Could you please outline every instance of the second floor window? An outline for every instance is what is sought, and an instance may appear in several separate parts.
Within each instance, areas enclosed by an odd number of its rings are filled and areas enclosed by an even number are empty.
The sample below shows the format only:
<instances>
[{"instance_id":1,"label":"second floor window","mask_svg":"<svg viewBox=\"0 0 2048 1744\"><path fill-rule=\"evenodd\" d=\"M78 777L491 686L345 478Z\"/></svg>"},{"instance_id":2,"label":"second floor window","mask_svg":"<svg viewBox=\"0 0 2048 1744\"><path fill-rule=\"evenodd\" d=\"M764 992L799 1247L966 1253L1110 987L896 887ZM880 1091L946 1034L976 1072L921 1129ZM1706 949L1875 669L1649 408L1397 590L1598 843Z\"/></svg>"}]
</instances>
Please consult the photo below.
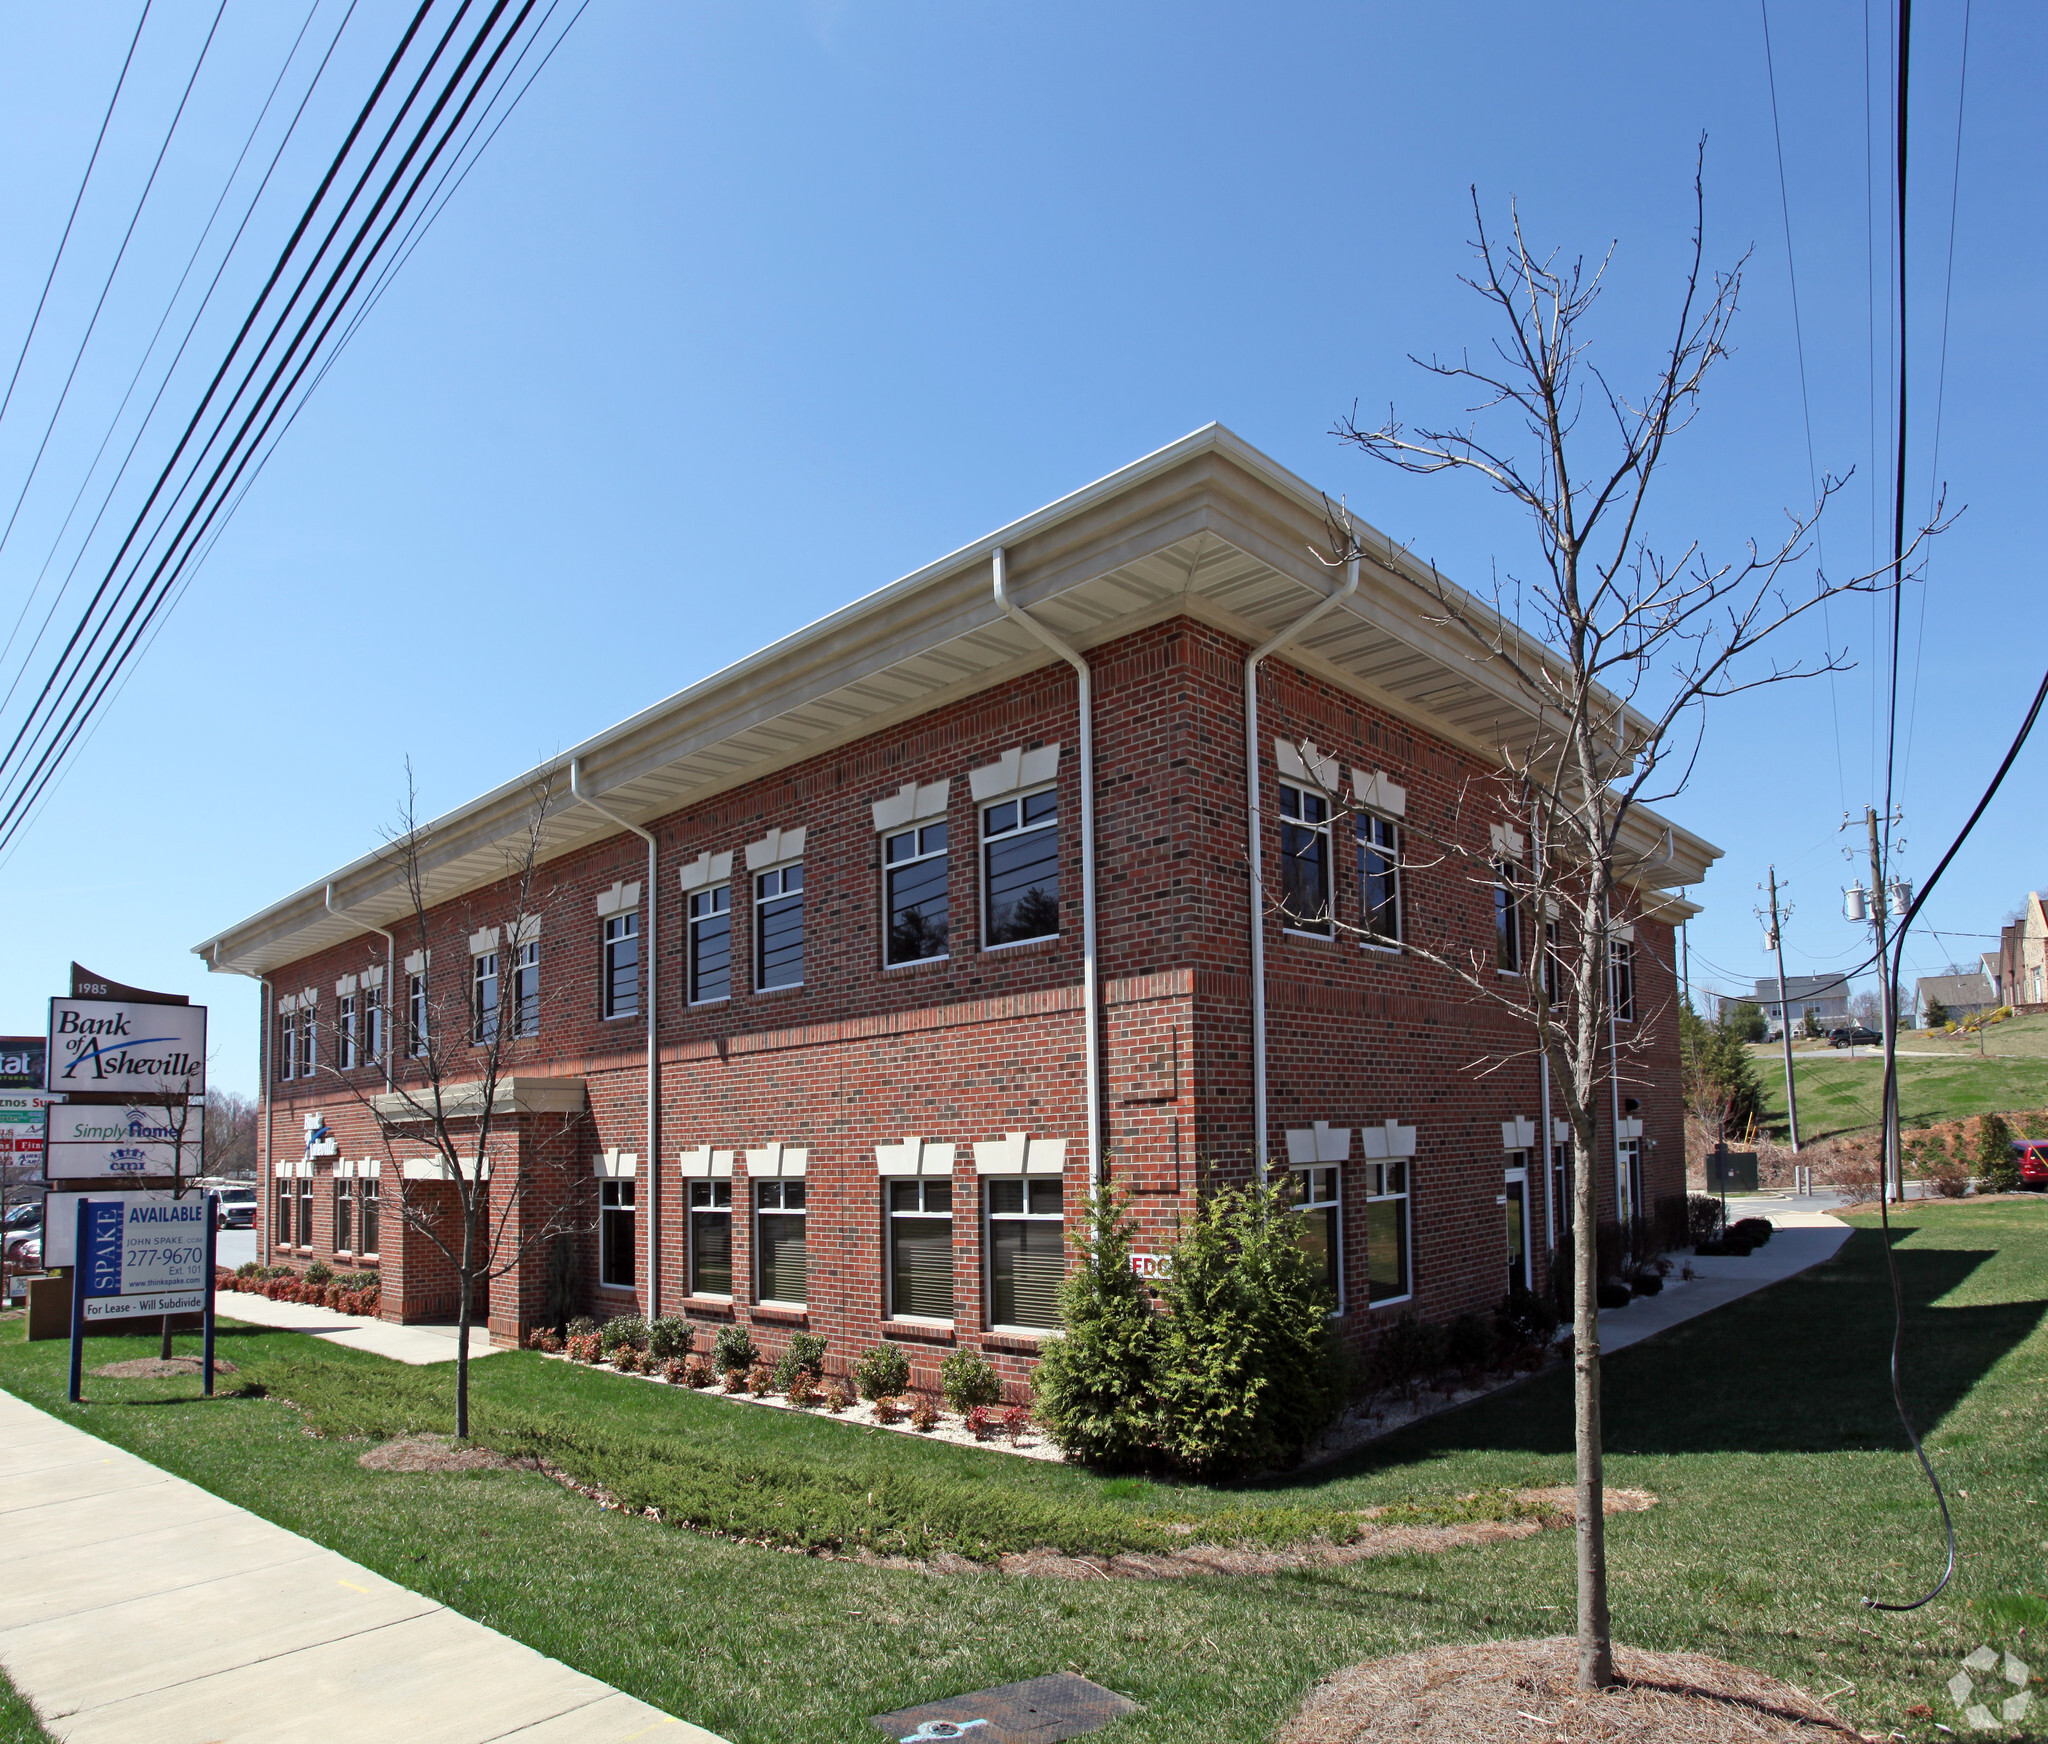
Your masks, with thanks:
<instances>
[{"instance_id":1,"label":"second floor window","mask_svg":"<svg viewBox=\"0 0 2048 1744\"><path fill-rule=\"evenodd\" d=\"M298 1060L300 1078L311 1078L314 1074L316 1059L316 1020L314 1011L306 1010L300 1014Z\"/></svg>"},{"instance_id":2,"label":"second floor window","mask_svg":"<svg viewBox=\"0 0 2048 1744\"><path fill-rule=\"evenodd\" d=\"M276 1064L276 1075L280 1080L289 1081L297 1076L297 1028L295 1014L286 1013L279 1018Z\"/></svg>"},{"instance_id":3,"label":"second floor window","mask_svg":"<svg viewBox=\"0 0 2048 1744\"><path fill-rule=\"evenodd\" d=\"M688 1000L692 1004L727 999L731 991L731 940L730 885L723 885L691 894L689 901Z\"/></svg>"},{"instance_id":4,"label":"second floor window","mask_svg":"<svg viewBox=\"0 0 2048 1744\"><path fill-rule=\"evenodd\" d=\"M353 1069L358 1063L358 1019L357 996L352 994L341 997L338 1008L336 1030L337 1066L344 1070Z\"/></svg>"},{"instance_id":5,"label":"second floor window","mask_svg":"<svg viewBox=\"0 0 2048 1744\"><path fill-rule=\"evenodd\" d=\"M522 1037L537 1036L540 1026L540 1001L538 961L539 949L537 940L515 947L513 954L513 977L514 1035Z\"/></svg>"},{"instance_id":6,"label":"second floor window","mask_svg":"<svg viewBox=\"0 0 2048 1744\"><path fill-rule=\"evenodd\" d=\"M1633 1022L1635 1017L1635 993L1632 942L1624 939L1611 939L1609 945L1609 960L1610 964L1609 991L1615 1018L1621 1022Z\"/></svg>"},{"instance_id":7,"label":"second floor window","mask_svg":"<svg viewBox=\"0 0 2048 1744\"><path fill-rule=\"evenodd\" d=\"M1495 863L1495 882L1493 890L1496 966L1501 974L1517 974L1521 972L1523 960L1521 889L1523 880L1520 867L1509 861Z\"/></svg>"},{"instance_id":8,"label":"second floor window","mask_svg":"<svg viewBox=\"0 0 2048 1744\"><path fill-rule=\"evenodd\" d=\"M1282 923L1287 929L1327 936L1332 932L1331 889L1330 808L1327 796L1283 782L1280 789L1281 813Z\"/></svg>"},{"instance_id":9,"label":"second floor window","mask_svg":"<svg viewBox=\"0 0 2048 1744\"><path fill-rule=\"evenodd\" d=\"M603 922L602 943L603 965L602 1014L606 1019L637 1016L639 1000L639 945L637 912L611 916Z\"/></svg>"},{"instance_id":10,"label":"second floor window","mask_svg":"<svg viewBox=\"0 0 2048 1744\"><path fill-rule=\"evenodd\" d=\"M479 1046L489 1045L497 1039L499 1025L500 977L498 952L487 952L473 958L472 1041Z\"/></svg>"},{"instance_id":11,"label":"second floor window","mask_svg":"<svg viewBox=\"0 0 2048 1744\"><path fill-rule=\"evenodd\" d=\"M384 995L382 986L364 991L363 1044L367 1060L373 1062L382 1060L386 1046Z\"/></svg>"},{"instance_id":12,"label":"second floor window","mask_svg":"<svg viewBox=\"0 0 2048 1744\"><path fill-rule=\"evenodd\" d=\"M1358 870L1362 910L1362 922L1368 943L1391 946L1399 943L1401 935L1399 849L1399 826L1392 820L1371 812L1361 812L1357 819Z\"/></svg>"},{"instance_id":13,"label":"second floor window","mask_svg":"<svg viewBox=\"0 0 2048 1744\"><path fill-rule=\"evenodd\" d=\"M804 977L803 953L804 943L803 867L800 863L757 875L755 882L755 989L764 990L802 985Z\"/></svg>"},{"instance_id":14,"label":"second floor window","mask_svg":"<svg viewBox=\"0 0 2048 1744\"><path fill-rule=\"evenodd\" d=\"M989 804L982 812L984 909L983 943L993 946L1058 935L1059 929L1059 850L1056 789L1049 789Z\"/></svg>"},{"instance_id":15,"label":"second floor window","mask_svg":"<svg viewBox=\"0 0 2048 1744\"><path fill-rule=\"evenodd\" d=\"M884 840L885 918L885 964L892 965L948 955L949 934L947 825L941 821L891 835Z\"/></svg>"},{"instance_id":16,"label":"second floor window","mask_svg":"<svg viewBox=\"0 0 2048 1744\"><path fill-rule=\"evenodd\" d=\"M427 1054L429 1043L429 1013L426 977L424 973L415 973L408 976L408 1052L416 1058Z\"/></svg>"}]
</instances>

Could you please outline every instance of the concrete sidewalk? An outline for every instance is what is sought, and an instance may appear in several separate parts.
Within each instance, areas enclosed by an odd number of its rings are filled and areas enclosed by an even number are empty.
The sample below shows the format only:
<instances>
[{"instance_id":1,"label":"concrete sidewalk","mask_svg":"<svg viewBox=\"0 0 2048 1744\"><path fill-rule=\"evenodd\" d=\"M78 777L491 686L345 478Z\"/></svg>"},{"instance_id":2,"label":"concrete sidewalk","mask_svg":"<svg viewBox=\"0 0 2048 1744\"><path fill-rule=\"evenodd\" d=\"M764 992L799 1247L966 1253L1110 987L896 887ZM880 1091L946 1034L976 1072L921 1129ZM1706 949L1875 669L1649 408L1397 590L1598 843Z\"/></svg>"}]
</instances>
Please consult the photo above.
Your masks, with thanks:
<instances>
[{"instance_id":1,"label":"concrete sidewalk","mask_svg":"<svg viewBox=\"0 0 2048 1744\"><path fill-rule=\"evenodd\" d=\"M1680 1280L1675 1269L1660 1295L1636 1298L1625 1308L1602 1312L1598 1320L1602 1354L1610 1354L1834 1257L1851 1232L1849 1227L1831 1218L1790 1213L1802 1221L1781 1223L1773 1217L1775 1233L1769 1243L1744 1258L1674 1256L1680 1266L1690 1265L1697 1275L1691 1281ZM1730 1215L1737 1215L1735 1199L1730 1199Z\"/></svg>"},{"instance_id":2,"label":"concrete sidewalk","mask_svg":"<svg viewBox=\"0 0 2048 1744\"><path fill-rule=\"evenodd\" d=\"M216 1315L277 1330L295 1331L412 1365L454 1361L458 1353L457 1327L450 1325L400 1325L369 1317L347 1315L321 1307L279 1302L255 1294L222 1292L217 1298ZM474 1360L494 1353L486 1328L479 1324L470 1329L469 1356Z\"/></svg>"},{"instance_id":3,"label":"concrete sidewalk","mask_svg":"<svg viewBox=\"0 0 2048 1744\"><path fill-rule=\"evenodd\" d=\"M665 1714L0 1391L0 1531L8 1577L0 1586L0 1665L65 1744L355 1744L489 1744L626 1744L630 1740L723 1744L715 1735Z\"/></svg>"}]
</instances>

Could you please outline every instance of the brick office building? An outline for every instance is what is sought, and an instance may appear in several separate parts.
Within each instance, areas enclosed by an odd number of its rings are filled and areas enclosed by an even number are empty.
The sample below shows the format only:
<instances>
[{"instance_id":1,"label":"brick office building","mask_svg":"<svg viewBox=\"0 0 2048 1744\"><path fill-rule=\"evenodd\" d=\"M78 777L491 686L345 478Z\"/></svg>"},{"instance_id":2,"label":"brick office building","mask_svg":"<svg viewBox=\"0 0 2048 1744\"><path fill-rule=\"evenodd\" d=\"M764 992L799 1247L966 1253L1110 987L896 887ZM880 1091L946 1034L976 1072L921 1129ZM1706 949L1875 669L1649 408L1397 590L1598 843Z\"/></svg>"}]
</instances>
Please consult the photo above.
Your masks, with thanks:
<instances>
[{"instance_id":1,"label":"brick office building","mask_svg":"<svg viewBox=\"0 0 2048 1744\"><path fill-rule=\"evenodd\" d=\"M1442 1318L1501 1299L1512 1269L1540 1289L1563 1224L1559 1187L1571 1162L1525 1036L1399 942L1517 950L1528 924L1439 852L1401 860L1406 833L1512 855L1521 843L1479 804L1525 704L1443 617L1404 554L1370 533L1355 592L1288 634L1337 591L1320 495L1214 425L846 607L429 826L422 858L432 906L422 941L387 857L369 856L196 947L212 968L264 978L263 1242L272 1259L381 1264L387 1318L448 1316L453 1282L392 1201L447 1189L382 1078L406 1079L409 1003L458 986L522 1025L490 1150L554 1166L587 1206L575 1286L589 1309L749 1322L770 1350L795 1326L826 1333L838 1360L882 1337L903 1343L923 1379L955 1345L979 1346L1015 1378L1037 1349L1094 1169L1129 1192L1147 1252L1164 1244L1205 1174L1293 1169L1355 1338L1391 1310ZM1717 849L1644 813L1636 846L1660 882L1629 891L1615 1085L1603 1093L1598 1187L1608 1211L1683 1191L1673 931ZM490 1292L494 1340L551 1319L547 1253L537 1250ZM1266 896L1256 975L1248 865L1246 660L1276 636L1256 675L1259 845ZM537 780L556 794L530 913L503 884L505 842L522 835Z\"/></svg>"}]
</instances>

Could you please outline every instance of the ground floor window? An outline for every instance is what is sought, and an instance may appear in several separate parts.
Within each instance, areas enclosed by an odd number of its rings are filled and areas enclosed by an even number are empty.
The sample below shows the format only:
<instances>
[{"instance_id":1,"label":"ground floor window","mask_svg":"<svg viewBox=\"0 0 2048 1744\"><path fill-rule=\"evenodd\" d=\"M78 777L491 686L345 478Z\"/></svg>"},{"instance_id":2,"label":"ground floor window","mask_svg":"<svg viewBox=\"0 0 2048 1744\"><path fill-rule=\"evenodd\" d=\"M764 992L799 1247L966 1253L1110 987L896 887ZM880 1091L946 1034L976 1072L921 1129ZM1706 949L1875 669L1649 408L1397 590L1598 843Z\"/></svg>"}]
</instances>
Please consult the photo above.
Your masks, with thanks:
<instances>
[{"instance_id":1,"label":"ground floor window","mask_svg":"<svg viewBox=\"0 0 2048 1744\"><path fill-rule=\"evenodd\" d=\"M333 1180L334 1249L336 1253L354 1253L352 1179L337 1175Z\"/></svg>"},{"instance_id":2,"label":"ground floor window","mask_svg":"<svg viewBox=\"0 0 2048 1744\"><path fill-rule=\"evenodd\" d=\"M1550 1184L1552 1247L1562 1247L1571 1233L1573 1209L1572 1148L1569 1142L1554 1143L1551 1151Z\"/></svg>"},{"instance_id":3,"label":"ground floor window","mask_svg":"<svg viewBox=\"0 0 2048 1744\"><path fill-rule=\"evenodd\" d=\"M1409 1163L1405 1158L1370 1162L1365 1165L1367 1190L1366 1221L1368 1293L1371 1304L1402 1300L1412 1295Z\"/></svg>"},{"instance_id":4,"label":"ground floor window","mask_svg":"<svg viewBox=\"0 0 2048 1744\"><path fill-rule=\"evenodd\" d=\"M731 1182L724 1180L701 1180L690 1183L690 1212L689 1229L690 1287L692 1294L730 1298L732 1291Z\"/></svg>"},{"instance_id":5,"label":"ground floor window","mask_svg":"<svg viewBox=\"0 0 2048 1744\"><path fill-rule=\"evenodd\" d=\"M1508 1152L1504 1194L1508 1285L1511 1294L1531 1288L1529 1196L1529 1152L1522 1150Z\"/></svg>"},{"instance_id":6,"label":"ground floor window","mask_svg":"<svg viewBox=\"0 0 2048 1744\"><path fill-rule=\"evenodd\" d=\"M1301 1221L1301 1242L1330 1293L1333 1301L1342 1306L1339 1171L1335 1166L1293 1170L1294 1202Z\"/></svg>"},{"instance_id":7,"label":"ground floor window","mask_svg":"<svg viewBox=\"0 0 2048 1744\"><path fill-rule=\"evenodd\" d=\"M1642 1147L1640 1139L1623 1139L1617 1142L1617 1191L1619 1219L1626 1228L1645 1212L1642 1175Z\"/></svg>"},{"instance_id":8,"label":"ground floor window","mask_svg":"<svg viewBox=\"0 0 2048 1744\"><path fill-rule=\"evenodd\" d=\"M295 1184L291 1177L279 1177L276 1182L276 1209L272 1239L279 1244L290 1246L294 1240L295 1204Z\"/></svg>"},{"instance_id":9,"label":"ground floor window","mask_svg":"<svg viewBox=\"0 0 2048 1744\"><path fill-rule=\"evenodd\" d=\"M636 1184L631 1178L600 1182L600 1281L606 1287L632 1288L636 1281L635 1220Z\"/></svg>"},{"instance_id":10,"label":"ground floor window","mask_svg":"<svg viewBox=\"0 0 2048 1744\"><path fill-rule=\"evenodd\" d=\"M359 1219L360 1225L358 1246L356 1251L359 1258L375 1258L380 1251L380 1181L375 1177L361 1177L358 1184Z\"/></svg>"},{"instance_id":11,"label":"ground floor window","mask_svg":"<svg viewBox=\"0 0 2048 1744\"><path fill-rule=\"evenodd\" d=\"M313 1178L308 1175L298 1178L297 1213L297 1246L310 1248L313 1244Z\"/></svg>"},{"instance_id":12,"label":"ground floor window","mask_svg":"<svg viewBox=\"0 0 2048 1744\"><path fill-rule=\"evenodd\" d=\"M989 1313L991 1324L1034 1330L1054 1330L1059 1326L1058 1295L1064 1272L1063 1183L1058 1179L987 1179Z\"/></svg>"},{"instance_id":13,"label":"ground floor window","mask_svg":"<svg viewBox=\"0 0 2048 1744\"><path fill-rule=\"evenodd\" d=\"M806 1185L802 1179L760 1181L755 1184L757 1301L802 1308L807 1301Z\"/></svg>"},{"instance_id":14,"label":"ground floor window","mask_svg":"<svg viewBox=\"0 0 2048 1744\"><path fill-rule=\"evenodd\" d=\"M953 1255L952 1184L950 1180L895 1180L885 1184L888 1198L889 1312L892 1316L949 1321L953 1318Z\"/></svg>"}]
</instances>

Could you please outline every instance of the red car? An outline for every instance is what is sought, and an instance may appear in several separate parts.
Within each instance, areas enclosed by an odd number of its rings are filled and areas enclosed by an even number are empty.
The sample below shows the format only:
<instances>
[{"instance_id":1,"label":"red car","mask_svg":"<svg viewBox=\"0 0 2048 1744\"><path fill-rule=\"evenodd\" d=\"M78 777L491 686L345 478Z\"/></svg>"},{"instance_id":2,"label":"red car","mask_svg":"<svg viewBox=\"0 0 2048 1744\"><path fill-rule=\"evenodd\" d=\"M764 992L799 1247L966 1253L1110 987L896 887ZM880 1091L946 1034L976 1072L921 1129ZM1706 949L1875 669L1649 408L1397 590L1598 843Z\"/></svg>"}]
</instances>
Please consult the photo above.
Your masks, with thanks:
<instances>
[{"instance_id":1,"label":"red car","mask_svg":"<svg viewBox=\"0 0 2048 1744\"><path fill-rule=\"evenodd\" d=\"M2048 1140L2014 1140L2013 1145L2020 1167L2022 1187L2031 1189L2048 1188Z\"/></svg>"}]
</instances>

